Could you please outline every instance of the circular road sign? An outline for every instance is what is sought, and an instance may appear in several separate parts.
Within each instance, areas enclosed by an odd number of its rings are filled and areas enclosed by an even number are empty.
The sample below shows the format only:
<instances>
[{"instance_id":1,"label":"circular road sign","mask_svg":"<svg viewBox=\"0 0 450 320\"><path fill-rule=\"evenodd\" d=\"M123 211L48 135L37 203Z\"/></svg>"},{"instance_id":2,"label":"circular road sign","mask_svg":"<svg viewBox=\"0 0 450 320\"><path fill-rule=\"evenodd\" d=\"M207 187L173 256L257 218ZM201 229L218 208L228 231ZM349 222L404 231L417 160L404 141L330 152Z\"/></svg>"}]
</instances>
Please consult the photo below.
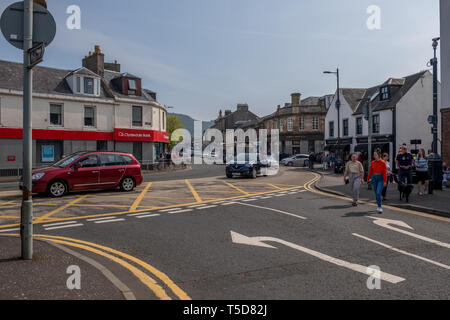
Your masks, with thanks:
<instances>
[{"instance_id":1,"label":"circular road sign","mask_svg":"<svg viewBox=\"0 0 450 320\"><path fill-rule=\"evenodd\" d=\"M24 2L16 2L5 9L0 19L0 28L4 36L8 42L19 49L23 50L24 26ZM35 3L33 5L33 46L43 42L46 47L52 42L56 34L56 24L54 18L48 10L42 6Z\"/></svg>"}]
</instances>

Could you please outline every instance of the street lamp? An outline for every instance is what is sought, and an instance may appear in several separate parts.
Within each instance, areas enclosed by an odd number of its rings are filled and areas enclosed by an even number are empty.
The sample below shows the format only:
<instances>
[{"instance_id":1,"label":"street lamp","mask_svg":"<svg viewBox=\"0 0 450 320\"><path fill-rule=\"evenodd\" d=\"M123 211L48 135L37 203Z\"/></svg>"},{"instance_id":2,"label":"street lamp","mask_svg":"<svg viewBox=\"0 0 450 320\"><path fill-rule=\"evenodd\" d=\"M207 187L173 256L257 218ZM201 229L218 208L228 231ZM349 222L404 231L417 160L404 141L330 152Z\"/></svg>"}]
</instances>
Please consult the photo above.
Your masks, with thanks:
<instances>
[{"instance_id":1,"label":"street lamp","mask_svg":"<svg viewBox=\"0 0 450 320\"><path fill-rule=\"evenodd\" d=\"M338 134L337 147L339 155L339 157L341 156L340 153L340 139L341 135L340 126L340 108L341 104L340 99L340 84L339 69L337 68L336 72L330 71L325 71L322 73L327 74L332 74L336 75L337 79L337 97L335 105L337 110L338 121Z\"/></svg>"}]
</instances>

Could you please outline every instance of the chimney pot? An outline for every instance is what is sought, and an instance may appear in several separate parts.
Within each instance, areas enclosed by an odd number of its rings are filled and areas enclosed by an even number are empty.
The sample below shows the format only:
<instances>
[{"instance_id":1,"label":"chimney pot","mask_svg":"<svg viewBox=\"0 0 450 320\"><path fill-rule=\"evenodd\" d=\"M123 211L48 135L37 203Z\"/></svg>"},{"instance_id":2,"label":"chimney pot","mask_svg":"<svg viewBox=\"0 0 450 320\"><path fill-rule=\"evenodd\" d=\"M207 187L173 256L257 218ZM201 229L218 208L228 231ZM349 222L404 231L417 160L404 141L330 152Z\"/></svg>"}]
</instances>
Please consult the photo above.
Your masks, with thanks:
<instances>
[{"instance_id":1,"label":"chimney pot","mask_svg":"<svg viewBox=\"0 0 450 320\"><path fill-rule=\"evenodd\" d=\"M301 103L301 94L299 93L295 93L291 94L291 104L297 106L299 106Z\"/></svg>"}]
</instances>

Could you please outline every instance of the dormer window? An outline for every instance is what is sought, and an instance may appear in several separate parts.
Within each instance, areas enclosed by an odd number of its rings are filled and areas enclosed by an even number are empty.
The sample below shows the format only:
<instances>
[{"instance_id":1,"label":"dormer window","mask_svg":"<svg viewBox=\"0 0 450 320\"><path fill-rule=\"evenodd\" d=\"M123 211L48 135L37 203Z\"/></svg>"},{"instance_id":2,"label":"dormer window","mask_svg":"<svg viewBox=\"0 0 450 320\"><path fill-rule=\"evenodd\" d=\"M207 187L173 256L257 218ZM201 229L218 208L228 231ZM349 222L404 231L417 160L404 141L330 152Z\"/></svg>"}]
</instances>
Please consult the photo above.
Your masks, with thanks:
<instances>
[{"instance_id":1,"label":"dormer window","mask_svg":"<svg viewBox=\"0 0 450 320\"><path fill-rule=\"evenodd\" d=\"M94 94L94 79L89 77L84 77L84 93L87 94Z\"/></svg>"},{"instance_id":2,"label":"dormer window","mask_svg":"<svg viewBox=\"0 0 450 320\"><path fill-rule=\"evenodd\" d=\"M390 87L388 86L383 86L385 87L381 87L380 92L380 101L385 101L390 100L391 96L390 91Z\"/></svg>"},{"instance_id":3,"label":"dormer window","mask_svg":"<svg viewBox=\"0 0 450 320\"><path fill-rule=\"evenodd\" d=\"M128 94L131 95L136 95L137 89L137 87L136 80L132 79L128 79Z\"/></svg>"}]
</instances>

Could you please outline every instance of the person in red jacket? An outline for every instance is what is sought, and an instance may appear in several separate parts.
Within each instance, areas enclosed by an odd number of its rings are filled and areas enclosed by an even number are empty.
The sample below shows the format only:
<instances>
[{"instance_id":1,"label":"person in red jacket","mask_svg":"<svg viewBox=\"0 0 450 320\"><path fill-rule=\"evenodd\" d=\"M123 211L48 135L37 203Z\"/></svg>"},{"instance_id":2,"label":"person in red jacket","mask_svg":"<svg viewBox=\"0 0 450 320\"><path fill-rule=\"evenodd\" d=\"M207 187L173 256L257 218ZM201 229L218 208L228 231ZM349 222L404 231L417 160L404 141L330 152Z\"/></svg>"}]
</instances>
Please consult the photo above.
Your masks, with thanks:
<instances>
[{"instance_id":1,"label":"person in red jacket","mask_svg":"<svg viewBox=\"0 0 450 320\"><path fill-rule=\"evenodd\" d=\"M387 167L385 162L383 161L381 151L382 150L378 149L374 152L374 161L371 162L368 178L368 182L371 182L373 186L373 189L375 192L378 207L377 211L380 215L383 211L382 206L382 194L383 190L387 185Z\"/></svg>"}]
</instances>

